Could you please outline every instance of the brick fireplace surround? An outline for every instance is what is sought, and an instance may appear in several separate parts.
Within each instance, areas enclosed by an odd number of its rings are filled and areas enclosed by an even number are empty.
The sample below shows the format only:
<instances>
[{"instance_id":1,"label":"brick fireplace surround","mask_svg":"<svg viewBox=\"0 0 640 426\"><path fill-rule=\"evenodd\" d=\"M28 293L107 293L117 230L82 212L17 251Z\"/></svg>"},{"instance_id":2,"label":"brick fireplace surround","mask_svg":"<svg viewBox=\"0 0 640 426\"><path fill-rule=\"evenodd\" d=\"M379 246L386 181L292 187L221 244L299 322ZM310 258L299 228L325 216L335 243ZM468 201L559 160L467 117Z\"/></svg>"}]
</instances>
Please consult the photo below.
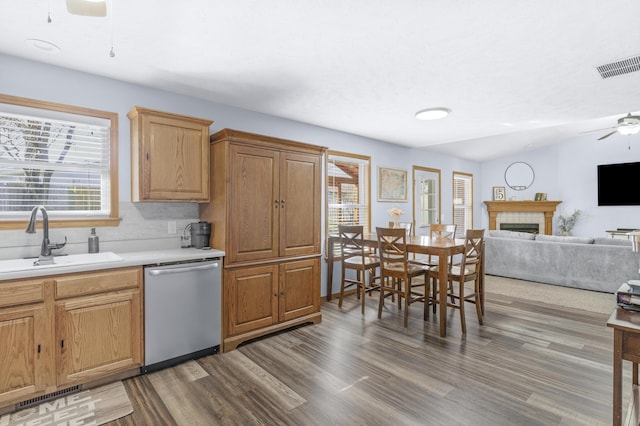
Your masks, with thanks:
<instances>
[{"instance_id":1,"label":"brick fireplace surround","mask_svg":"<svg viewBox=\"0 0 640 426\"><path fill-rule=\"evenodd\" d=\"M563 201L540 201L526 200L524 201L485 201L489 215L489 229L494 230L499 229L500 223L540 223L540 234L553 235L553 216L557 206Z\"/></svg>"}]
</instances>

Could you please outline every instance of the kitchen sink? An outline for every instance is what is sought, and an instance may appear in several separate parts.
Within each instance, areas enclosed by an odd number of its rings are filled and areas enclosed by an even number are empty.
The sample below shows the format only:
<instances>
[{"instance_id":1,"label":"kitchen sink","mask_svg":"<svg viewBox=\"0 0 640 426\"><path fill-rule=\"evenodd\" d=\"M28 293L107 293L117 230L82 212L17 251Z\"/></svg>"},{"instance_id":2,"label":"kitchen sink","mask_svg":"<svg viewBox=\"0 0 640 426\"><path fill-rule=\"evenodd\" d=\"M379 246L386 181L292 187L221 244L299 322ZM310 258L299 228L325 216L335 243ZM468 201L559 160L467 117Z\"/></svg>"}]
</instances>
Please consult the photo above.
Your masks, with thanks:
<instances>
[{"instance_id":1,"label":"kitchen sink","mask_svg":"<svg viewBox=\"0 0 640 426\"><path fill-rule=\"evenodd\" d=\"M0 273L17 272L38 269L48 269L60 267L91 264L102 263L115 262L123 260L120 256L112 252L99 252L101 253L81 254L71 254L63 256L57 256L53 257L53 263L49 264L38 264L38 258L0 260Z\"/></svg>"}]
</instances>

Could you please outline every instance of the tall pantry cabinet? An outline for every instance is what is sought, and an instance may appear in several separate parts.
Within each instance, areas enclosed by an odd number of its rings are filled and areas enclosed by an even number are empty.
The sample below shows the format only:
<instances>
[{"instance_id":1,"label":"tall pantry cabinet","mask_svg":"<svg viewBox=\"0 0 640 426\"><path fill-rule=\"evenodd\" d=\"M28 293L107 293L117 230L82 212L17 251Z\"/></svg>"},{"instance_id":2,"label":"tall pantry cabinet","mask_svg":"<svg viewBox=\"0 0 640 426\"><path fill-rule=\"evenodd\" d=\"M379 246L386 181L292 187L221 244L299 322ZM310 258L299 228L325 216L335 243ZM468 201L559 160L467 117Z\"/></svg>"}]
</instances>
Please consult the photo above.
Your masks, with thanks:
<instances>
[{"instance_id":1,"label":"tall pantry cabinet","mask_svg":"<svg viewBox=\"0 0 640 426\"><path fill-rule=\"evenodd\" d=\"M321 321L320 304L320 242L322 174L322 157L326 148L293 141L228 129L224 129L211 136L211 202L200 206L200 219L212 223L211 246L225 251L223 294L223 351L233 350L244 341L306 322L317 323Z\"/></svg>"}]
</instances>

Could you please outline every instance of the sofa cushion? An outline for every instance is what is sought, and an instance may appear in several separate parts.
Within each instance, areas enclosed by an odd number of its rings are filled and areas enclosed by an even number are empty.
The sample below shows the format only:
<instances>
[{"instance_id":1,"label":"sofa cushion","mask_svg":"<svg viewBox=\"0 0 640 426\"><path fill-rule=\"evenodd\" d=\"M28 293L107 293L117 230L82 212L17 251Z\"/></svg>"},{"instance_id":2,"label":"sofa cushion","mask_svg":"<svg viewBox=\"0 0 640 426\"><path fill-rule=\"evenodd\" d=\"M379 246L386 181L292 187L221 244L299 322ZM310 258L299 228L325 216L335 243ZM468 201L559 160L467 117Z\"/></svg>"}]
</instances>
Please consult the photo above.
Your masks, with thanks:
<instances>
[{"instance_id":1,"label":"sofa cushion","mask_svg":"<svg viewBox=\"0 0 640 426\"><path fill-rule=\"evenodd\" d=\"M506 238L517 239L534 240L536 235L532 233L523 232L519 232L504 230L492 230L488 232L490 236L498 238Z\"/></svg>"},{"instance_id":2,"label":"sofa cushion","mask_svg":"<svg viewBox=\"0 0 640 426\"><path fill-rule=\"evenodd\" d=\"M586 244L594 244L594 238L582 237L567 236L545 235L537 235L535 239L539 241L556 242L563 243Z\"/></svg>"},{"instance_id":3,"label":"sofa cushion","mask_svg":"<svg viewBox=\"0 0 640 426\"><path fill-rule=\"evenodd\" d=\"M598 237L594 239L594 244L603 245L607 245L626 246L631 247L632 243L631 240L626 239L612 238L602 237Z\"/></svg>"}]
</instances>

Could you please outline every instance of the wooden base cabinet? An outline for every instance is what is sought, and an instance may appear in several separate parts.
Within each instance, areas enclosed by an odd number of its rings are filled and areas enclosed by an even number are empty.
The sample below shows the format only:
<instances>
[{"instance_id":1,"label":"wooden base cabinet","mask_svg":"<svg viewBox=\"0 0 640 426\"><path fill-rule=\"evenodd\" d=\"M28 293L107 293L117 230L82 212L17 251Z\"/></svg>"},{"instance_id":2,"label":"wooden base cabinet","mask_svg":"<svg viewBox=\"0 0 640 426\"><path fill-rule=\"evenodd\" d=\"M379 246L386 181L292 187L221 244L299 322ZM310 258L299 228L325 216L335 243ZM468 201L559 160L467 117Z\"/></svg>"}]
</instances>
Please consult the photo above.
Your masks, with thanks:
<instances>
[{"instance_id":1,"label":"wooden base cabinet","mask_svg":"<svg viewBox=\"0 0 640 426\"><path fill-rule=\"evenodd\" d=\"M125 291L118 293L71 299L56 303L56 342L60 345L57 366L57 385L62 386L88 382L113 373L141 366L140 328L141 295L139 291Z\"/></svg>"},{"instance_id":2,"label":"wooden base cabinet","mask_svg":"<svg viewBox=\"0 0 640 426\"><path fill-rule=\"evenodd\" d=\"M124 268L112 270L45 277L41 278L0 282L0 408L76 385L103 379L113 374L119 374L139 369L143 362L142 316L142 268Z\"/></svg>"},{"instance_id":3,"label":"wooden base cabinet","mask_svg":"<svg viewBox=\"0 0 640 426\"><path fill-rule=\"evenodd\" d=\"M46 343L48 339L47 332L48 328L44 303L0 309L0 372L0 407L15 401L25 400L38 393L46 393L51 371L50 348Z\"/></svg>"},{"instance_id":4,"label":"wooden base cabinet","mask_svg":"<svg viewBox=\"0 0 640 426\"><path fill-rule=\"evenodd\" d=\"M224 288L223 296L224 316L223 351L231 350L244 341L305 322L317 322L321 320L319 297L320 291L320 245L322 177L322 158L327 148L303 143L228 129L224 129L211 136L211 203L200 206L200 219L212 222L211 246L225 251Z\"/></svg>"},{"instance_id":5,"label":"wooden base cabinet","mask_svg":"<svg viewBox=\"0 0 640 426\"><path fill-rule=\"evenodd\" d=\"M232 268L225 271L224 288L224 298L225 338L223 344L224 351L235 349L238 344L256 337L293 326L302 322L320 323L321 319L320 308L320 287L319 278L320 258L314 258L276 264L248 267Z\"/></svg>"}]
</instances>

